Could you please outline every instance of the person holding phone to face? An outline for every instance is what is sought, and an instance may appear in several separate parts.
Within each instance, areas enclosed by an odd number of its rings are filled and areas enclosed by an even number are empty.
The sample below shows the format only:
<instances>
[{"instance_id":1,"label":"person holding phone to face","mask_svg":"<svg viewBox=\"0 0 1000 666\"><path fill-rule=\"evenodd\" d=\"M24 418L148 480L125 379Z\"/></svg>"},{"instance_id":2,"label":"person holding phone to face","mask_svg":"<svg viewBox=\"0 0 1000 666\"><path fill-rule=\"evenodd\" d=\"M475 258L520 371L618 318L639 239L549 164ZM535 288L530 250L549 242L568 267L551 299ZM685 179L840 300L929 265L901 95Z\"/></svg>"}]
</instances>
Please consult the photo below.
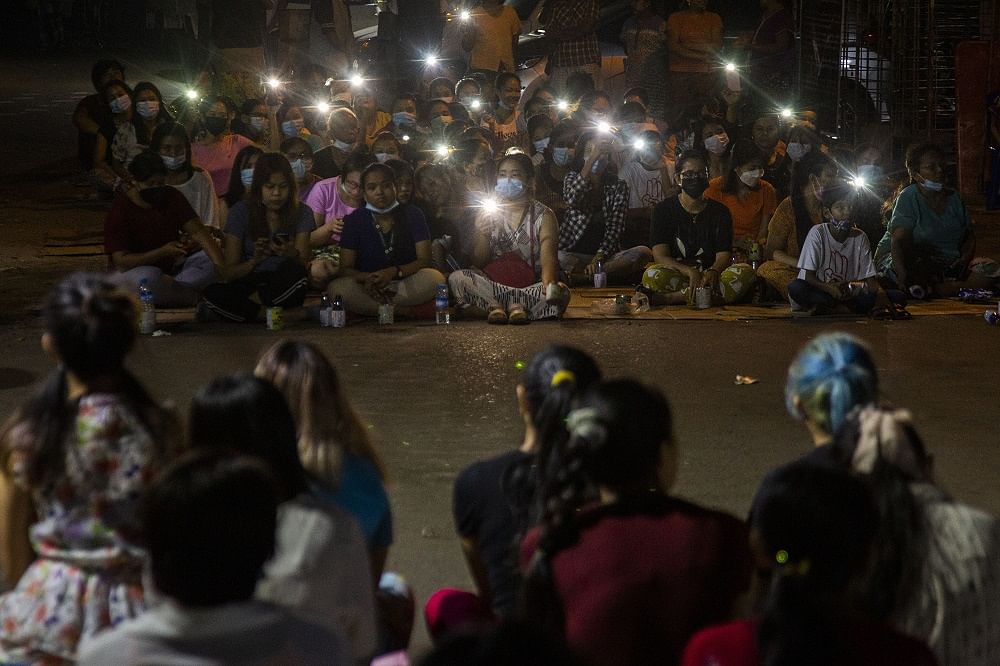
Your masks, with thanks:
<instances>
[{"instance_id":1,"label":"person holding phone to face","mask_svg":"<svg viewBox=\"0 0 1000 666\"><path fill-rule=\"evenodd\" d=\"M203 307L199 307L199 318L243 322L260 320L264 307L298 307L302 305L306 290L306 262L310 255L309 236L315 226L311 209L298 201L296 177L287 159L279 153L265 153L257 159L248 197L234 206L229 214L225 229L224 246L225 263L220 269L222 281L205 288Z\"/></svg>"}]
</instances>

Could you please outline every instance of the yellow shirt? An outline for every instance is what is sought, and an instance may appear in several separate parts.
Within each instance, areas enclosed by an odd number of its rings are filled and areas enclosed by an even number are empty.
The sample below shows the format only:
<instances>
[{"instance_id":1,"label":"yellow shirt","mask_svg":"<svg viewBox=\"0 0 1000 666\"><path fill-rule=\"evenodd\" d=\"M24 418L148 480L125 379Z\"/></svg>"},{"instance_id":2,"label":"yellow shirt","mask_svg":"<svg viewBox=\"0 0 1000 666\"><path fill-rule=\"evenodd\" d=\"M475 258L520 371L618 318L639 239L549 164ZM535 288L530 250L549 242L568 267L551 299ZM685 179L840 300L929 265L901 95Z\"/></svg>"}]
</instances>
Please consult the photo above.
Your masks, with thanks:
<instances>
[{"instance_id":1,"label":"yellow shirt","mask_svg":"<svg viewBox=\"0 0 1000 666\"><path fill-rule=\"evenodd\" d=\"M370 149L376 136L392 122L392 115L383 111L376 111L373 121L365 130L365 144Z\"/></svg>"},{"instance_id":2,"label":"yellow shirt","mask_svg":"<svg viewBox=\"0 0 1000 666\"><path fill-rule=\"evenodd\" d=\"M472 11L470 21L476 30L476 35L470 55L469 68L496 71L503 69L510 72L515 70L513 51L513 39L520 34L521 26L520 20L514 9L508 5L504 5L499 15L492 16L481 8Z\"/></svg>"}]
</instances>

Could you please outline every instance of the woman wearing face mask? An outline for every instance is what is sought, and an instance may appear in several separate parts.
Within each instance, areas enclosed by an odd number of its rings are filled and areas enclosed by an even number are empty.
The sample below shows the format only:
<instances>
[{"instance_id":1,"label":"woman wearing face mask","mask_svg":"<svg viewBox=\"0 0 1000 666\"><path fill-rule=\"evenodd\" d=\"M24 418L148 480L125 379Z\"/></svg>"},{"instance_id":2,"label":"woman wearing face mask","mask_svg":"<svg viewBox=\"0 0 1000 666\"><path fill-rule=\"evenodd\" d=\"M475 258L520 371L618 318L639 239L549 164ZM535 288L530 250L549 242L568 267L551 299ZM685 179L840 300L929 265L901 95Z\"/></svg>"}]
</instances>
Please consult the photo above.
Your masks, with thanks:
<instances>
[{"instance_id":1,"label":"woman wearing face mask","mask_svg":"<svg viewBox=\"0 0 1000 666\"><path fill-rule=\"evenodd\" d=\"M563 198L563 184L575 157L575 148L579 135L579 128L575 122L567 119L560 122L553 128L548 143L543 152L545 159L536 169L536 198L553 211L560 224L565 214L566 204Z\"/></svg>"},{"instance_id":2,"label":"woman wearing face mask","mask_svg":"<svg viewBox=\"0 0 1000 666\"><path fill-rule=\"evenodd\" d=\"M307 142L313 151L318 151L323 145L322 138L312 134L306 126L305 117L300 106L287 102L279 107L276 113L276 122L280 132L279 143L290 138L301 138Z\"/></svg>"},{"instance_id":3,"label":"woman wearing face mask","mask_svg":"<svg viewBox=\"0 0 1000 666\"><path fill-rule=\"evenodd\" d=\"M211 179L205 171L192 165L191 160L191 145L186 130L179 123L167 123L159 126L153 135L150 147L151 152L159 154L167 170L165 183L177 189L184 195L202 223L215 230L221 230L222 222L220 201L215 192Z\"/></svg>"},{"instance_id":4,"label":"woman wearing face mask","mask_svg":"<svg viewBox=\"0 0 1000 666\"><path fill-rule=\"evenodd\" d=\"M160 155L150 150L137 155L130 165L133 186L118 195L107 217L104 228L105 248L110 267L119 272L114 281L138 293L140 282L145 281L154 294L157 305L169 307L190 306L195 303L199 291L217 279L217 268L223 264L222 252L184 196L176 189L166 185L167 170Z\"/></svg>"},{"instance_id":5,"label":"woman wearing face mask","mask_svg":"<svg viewBox=\"0 0 1000 666\"><path fill-rule=\"evenodd\" d=\"M211 177L218 196L225 197L227 193L234 159L239 151L254 143L245 137L230 132L230 124L235 116L228 101L220 97L213 97L205 100L202 111L204 131L201 136L192 146L192 162L208 172Z\"/></svg>"},{"instance_id":6,"label":"woman wearing face mask","mask_svg":"<svg viewBox=\"0 0 1000 666\"><path fill-rule=\"evenodd\" d=\"M404 159L402 146L396 137L389 131L379 133L372 144L372 153L378 162L383 163L391 159Z\"/></svg>"},{"instance_id":7,"label":"woman wearing face mask","mask_svg":"<svg viewBox=\"0 0 1000 666\"><path fill-rule=\"evenodd\" d=\"M120 128L130 124L134 110L132 104L132 90L123 81L113 80L104 85L102 95L108 106L110 119L102 124L95 141L93 159L93 178L99 190L109 193L114 190L120 181L127 181L129 174L119 162L116 167L111 152L111 146Z\"/></svg>"},{"instance_id":8,"label":"woman wearing face mask","mask_svg":"<svg viewBox=\"0 0 1000 666\"><path fill-rule=\"evenodd\" d=\"M549 144L551 139L551 134L554 126L550 117L541 113L531 117L527 124L528 135L531 140L531 156L533 164L537 167L541 165L545 159L545 151Z\"/></svg>"},{"instance_id":9,"label":"woman wearing face mask","mask_svg":"<svg viewBox=\"0 0 1000 666\"><path fill-rule=\"evenodd\" d=\"M709 184L706 160L700 151L687 151L676 161L677 181L681 193L660 203L653 209L650 240L656 265L647 267L643 274L642 284L652 295L654 304L680 304L693 302L695 288L707 287L715 300L731 303L739 302L754 285L754 273L748 264L731 264L732 234L732 220L728 209L722 203L704 197Z\"/></svg>"},{"instance_id":10,"label":"woman wearing face mask","mask_svg":"<svg viewBox=\"0 0 1000 666\"><path fill-rule=\"evenodd\" d=\"M438 284L445 282L444 275L430 267L431 252L429 232L423 213L416 206L398 204L394 172L390 167L378 163L369 165L361 174L361 185L366 205L345 217L341 246L340 277L328 285L327 292L331 299L342 297L346 310L371 317L376 314L381 303L393 302L396 314L403 316L419 315L423 309L416 309L434 299Z\"/></svg>"},{"instance_id":11,"label":"woman wearing face mask","mask_svg":"<svg viewBox=\"0 0 1000 666\"><path fill-rule=\"evenodd\" d=\"M314 159L313 172L322 179L331 178L339 175L350 153L357 149L360 133L358 117L348 108L336 108L331 112L327 122L327 136L331 143L323 148L314 152Z\"/></svg>"},{"instance_id":12,"label":"woman wearing face mask","mask_svg":"<svg viewBox=\"0 0 1000 666\"><path fill-rule=\"evenodd\" d=\"M838 169L831 159L821 153L806 155L795 167L792 173L791 194L778 205L768 224L764 254L765 262L757 269L757 275L779 294L783 302L788 299L788 284L799 275L798 263L801 245L811 228L823 221L821 201L824 189L837 183Z\"/></svg>"},{"instance_id":13,"label":"woman wearing face mask","mask_svg":"<svg viewBox=\"0 0 1000 666\"><path fill-rule=\"evenodd\" d=\"M139 82L131 92L133 113L130 121L119 126L111 144L112 167L117 173L126 170L134 157L148 148L153 134L159 125L173 120L162 102L161 95L156 86L148 82Z\"/></svg>"},{"instance_id":14,"label":"woman wearing face mask","mask_svg":"<svg viewBox=\"0 0 1000 666\"><path fill-rule=\"evenodd\" d=\"M700 129L695 135L700 137L702 146L708 155L709 179L713 179L725 176L728 169L728 156L731 146L730 138L725 126L717 119L710 117L704 117Z\"/></svg>"},{"instance_id":15,"label":"woman wearing face mask","mask_svg":"<svg viewBox=\"0 0 1000 666\"><path fill-rule=\"evenodd\" d=\"M428 137L436 141L442 140L447 126L451 124L454 119L451 113L448 103L440 100L432 100L422 105L418 119L418 123L423 133Z\"/></svg>"},{"instance_id":16,"label":"woman wearing face mask","mask_svg":"<svg viewBox=\"0 0 1000 666\"><path fill-rule=\"evenodd\" d=\"M767 225L777 205L774 188L762 178L764 172L763 161L756 146L750 140L741 139L735 142L730 157L731 166L725 177L719 177L711 180L705 196L726 205L730 212L733 222L733 238L734 248L748 249L754 241L762 247L766 244Z\"/></svg>"},{"instance_id":17,"label":"woman wearing face mask","mask_svg":"<svg viewBox=\"0 0 1000 666\"><path fill-rule=\"evenodd\" d=\"M779 123L777 115L772 112L759 117L754 121L751 131L751 139L760 152L764 162L764 170L763 179L775 188L776 197L779 202L788 196L791 166L792 162L786 154L786 144L780 140L779 131Z\"/></svg>"},{"instance_id":18,"label":"woman wearing face mask","mask_svg":"<svg viewBox=\"0 0 1000 666\"><path fill-rule=\"evenodd\" d=\"M935 296L945 297L954 296L961 287L993 288L999 283L1000 267L991 259L975 258L976 239L970 216L959 194L944 184L944 158L940 148L928 142L909 146L905 161L910 183L904 185L893 199L891 220L876 252L876 262L884 277L905 291L917 286Z\"/></svg>"},{"instance_id":19,"label":"woman wearing face mask","mask_svg":"<svg viewBox=\"0 0 1000 666\"><path fill-rule=\"evenodd\" d=\"M240 114L232 123L233 132L249 139L259 145L269 145L271 136L268 109L260 99L253 98L245 101L240 108Z\"/></svg>"},{"instance_id":20,"label":"woman wearing face mask","mask_svg":"<svg viewBox=\"0 0 1000 666\"><path fill-rule=\"evenodd\" d=\"M495 84L497 95L497 103L491 113L487 113L482 120L482 126L490 131L493 137L493 146L496 154L502 154L509 148L517 148L528 153L529 144L527 132L518 128L518 121L519 114L517 108L521 95L521 83L516 74L505 72L497 76Z\"/></svg>"},{"instance_id":21,"label":"woman wearing face mask","mask_svg":"<svg viewBox=\"0 0 1000 666\"><path fill-rule=\"evenodd\" d=\"M298 188L299 201L304 203L315 185L320 179L311 172L313 164L313 152L308 142L301 137L293 137L281 141L280 151L290 163Z\"/></svg>"},{"instance_id":22,"label":"woman wearing face mask","mask_svg":"<svg viewBox=\"0 0 1000 666\"><path fill-rule=\"evenodd\" d=\"M305 297L307 282L305 264L309 256L309 238L314 226L312 210L298 201L296 180L288 160L280 153L265 153L257 159L248 196L230 210L225 229L224 248L225 263L220 270L222 281L205 288L203 307L199 307L199 319L238 322L252 322L260 320L264 308L275 307L292 308L301 306Z\"/></svg>"},{"instance_id":23,"label":"woman wearing face mask","mask_svg":"<svg viewBox=\"0 0 1000 666\"><path fill-rule=\"evenodd\" d=\"M343 173L339 176L317 182L304 202L313 212L316 229L310 234L310 245L313 249L312 258L308 267L311 287L323 290L338 273L340 267L341 241L345 217L364 204L360 180L361 174L365 168L374 162L371 154L358 152L351 155L345 163Z\"/></svg>"},{"instance_id":24,"label":"woman wearing face mask","mask_svg":"<svg viewBox=\"0 0 1000 666\"><path fill-rule=\"evenodd\" d=\"M224 197L220 197L220 203L222 207L222 219L228 219L228 212L239 202L245 199L252 183L255 164L264 151L255 144L242 148L234 159L229 182L228 192Z\"/></svg>"},{"instance_id":25,"label":"woman wearing face mask","mask_svg":"<svg viewBox=\"0 0 1000 666\"><path fill-rule=\"evenodd\" d=\"M391 123L382 129L392 132L400 141L405 143L416 138L418 133L417 122L417 113L418 105L416 96L406 93L397 95L393 103L391 118Z\"/></svg>"},{"instance_id":26,"label":"woman wearing face mask","mask_svg":"<svg viewBox=\"0 0 1000 666\"><path fill-rule=\"evenodd\" d=\"M805 155L810 153L825 152L820 141L818 136L808 128L802 125L796 125L789 130L786 142L786 153L793 163L799 163Z\"/></svg>"},{"instance_id":27,"label":"woman wearing face mask","mask_svg":"<svg viewBox=\"0 0 1000 666\"><path fill-rule=\"evenodd\" d=\"M563 182L563 198L567 206L563 223L559 227L559 259L561 267L570 277L570 281L589 282L601 263L609 284L627 282L639 275L652 256L650 249L642 245L621 251L621 239L628 207L629 193L628 184L618 179L617 171L610 160L611 144L606 134L585 131L577 142L574 161Z\"/></svg>"},{"instance_id":28,"label":"woman wearing face mask","mask_svg":"<svg viewBox=\"0 0 1000 666\"><path fill-rule=\"evenodd\" d=\"M841 181L824 188L821 205L824 222L811 228L803 241L798 263L799 273L797 278L787 285L793 313L807 314L831 312L843 305L858 313L868 314L874 318L910 318L905 311L906 298L902 291L883 291L879 285L870 247L864 233L855 228L851 219L853 205L858 195L852 184Z\"/></svg>"},{"instance_id":29,"label":"woman wearing face mask","mask_svg":"<svg viewBox=\"0 0 1000 666\"><path fill-rule=\"evenodd\" d=\"M569 289L558 280L558 229L554 213L533 197L534 166L525 154L515 153L503 158L498 165L495 193L498 205L495 211L483 208L476 222L477 231L472 252L472 265L485 270L485 274L472 270L455 271L449 275L449 285L459 306L478 316L485 316L490 324L525 324L529 321L561 316L569 302ZM516 264L516 269L512 266L496 269L502 264Z\"/></svg>"}]
</instances>

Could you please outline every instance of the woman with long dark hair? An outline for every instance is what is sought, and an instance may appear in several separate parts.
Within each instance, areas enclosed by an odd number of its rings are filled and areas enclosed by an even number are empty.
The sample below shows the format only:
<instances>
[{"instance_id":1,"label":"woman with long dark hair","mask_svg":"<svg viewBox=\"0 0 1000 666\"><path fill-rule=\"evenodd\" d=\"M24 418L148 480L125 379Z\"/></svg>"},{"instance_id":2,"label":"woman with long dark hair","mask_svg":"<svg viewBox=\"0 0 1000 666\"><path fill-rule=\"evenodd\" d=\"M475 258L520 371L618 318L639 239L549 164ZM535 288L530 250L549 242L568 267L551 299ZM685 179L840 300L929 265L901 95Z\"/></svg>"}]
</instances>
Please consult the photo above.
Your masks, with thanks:
<instances>
[{"instance_id":1,"label":"woman with long dark hair","mask_svg":"<svg viewBox=\"0 0 1000 666\"><path fill-rule=\"evenodd\" d=\"M332 629L347 639L355 662L368 661L376 650L374 593L362 534L358 526L348 514L321 500L310 487L319 480L310 477L300 462L293 419L282 393L270 383L246 373L217 378L203 387L192 399L188 429L191 447L195 449L222 449L259 458L268 465L275 477L279 503L275 555L265 566L264 575L257 587L256 598L286 606L316 623Z\"/></svg>"},{"instance_id":2,"label":"woman with long dark hair","mask_svg":"<svg viewBox=\"0 0 1000 666\"><path fill-rule=\"evenodd\" d=\"M237 153L247 146L253 144L251 140L243 136L231 132L230 126L236 115L236 108L231 100L221 97L210 97L204 101L201 107L203 131L192 145L192 155L193 163L208 172L211 177L218 196L223 197L227 195L232 167Z\"/></svg>"},{"instance_id":3,"label":"woman with long dark hair","mask_svg":"<svg viewBox=\"0 0 1000 666\"><path fill-rule=\"evenodd\" d=\"M685 651L681 666L795 666L806 664L817 666L904 664L915 666L930 666L938 662L924 644L868 618L855 607L852 591L865 574L866 563L873 549L879 517L869 492L859 480L836 468L799 462L773 472L760 488L751 519L752 540L756 561L764 565L763 575L770 581L760 616L704 630L692 638Z\"/></svg>"},{"instance_id":4,"label":"woman with long dark hair","mask_svg":"<svg viewBox=\"0 0 1000 666\"><path fill-rule=\"evenodd\" d=\"M125 359L136 340L137 303L134 297L95 274L77 273L65 279L50 292L43 310L44 328L42 347L58 364L39 392L4 424L0 436L3 474L30 490L38 518L30 528L30 541L37 557L26 570L17 570L10 561L1 562L7 580L21 579L13 589L0 598L0 651L5 661L51 663L75 660L78 641L141 613L145 607L141 574L144 558L140 543L139 503L152 478L167 461L180 431L172 414L159 406L125 366ZM23 542L28 533L2 534L6 554L11 543Z\"/></svg>"},{"instance_id":5,"label":"woman with long dark hair","mask_svg":"<svg viewBox=\"0 0 1000 666\"><path fill-rule=\"evenodd\" d=\"M110 145L112 164L116 171L126 170L134 157L150 147L153 135L158 127L173 120L163 101L159 89L152 83L144 81L136 84L131 94L133 112L130 122L120 125Z\"/></svg>"},{"instance_id":6,"label":"woman with long dark hair","mask_svg":"<svg viewBox=\"0 0 1000 666\"><path fill-rule=\"evenodd\" d=\"M788 299L787 285L798 277L798 260L801 246L812 227L823 222L822 205L821 201L824 187L832 186L836 181L838 170L836 164L823 153L811 152L804 156L792 169L791 195L779 203L767 226L767 237L764 253L766 261L758 268L757 274L779 293L784 301Z\"/></svg>"},{"instance_id":7,"label":"woman with long dark hair","mask_svg":"<svg viewBox=\"0 0 1000 666\"><path fill-rule=\"evenodd\" d=\"M310 255L309 236L314 227L312 210L298 201L296 180L288 160L280 153L266 153L258 157L248 198L240 202L230 211L225 229L224 248L225 263L219 271L224 281L206 287L204 294L206 309L225 321L250 322L260 319L263 307L299 307L303 303L307 286L305 264Z\"/></svg>"},{"instance_id":8,"label":"woman with long dark hair","mask_svg":"<svg viewBox=\"0 0 1000 666\"><path fill-rule=\"evenodd\" d=\"M159 154L167 171L165 182L182 193L203 224L217 230L221 230L223 223L220 203L209 175L202 169L193 165L191 159L191 144L184 126L171 122L160 125L154 133L150 145L150 151Z\"/></svg>"},{"instance_id":9,"label":"woman with long dark hair","mask_svg":"<svg viewBox=\"0 0 1000 666\"><path fill-rule=\"evenodd\" d=\"M521 548L521 560L526 572L522 613L526 621L564 639L588 664L620 666L677 662L688 638L701 627L731 617L737 600L749 587L751 562L745 526L736 518L677 499L669 494L679 463L669 406L663 394L628 379L598 383L585 392L565 420L570 437L540 443L538 462L542 511L539 527L528 534Z\"/></svg>"},{"instance_id":10,"label":"woman with long dark hair","mask_svg":"<svg viewBox=\"0 0 1000 666\"><path fill-rule=\"evenodd\" d=\"M733 247L747 250L754 241L763 247L766 242L768 223L777 206L775 188L763 178L764 170L764 160L755 144L748 139L739 139L734 144L729 155L729 167L725 175L711 180L705 194L706 198L713 199L725 205L730 211L733 223Z\"/></svg>"}]
</instances>

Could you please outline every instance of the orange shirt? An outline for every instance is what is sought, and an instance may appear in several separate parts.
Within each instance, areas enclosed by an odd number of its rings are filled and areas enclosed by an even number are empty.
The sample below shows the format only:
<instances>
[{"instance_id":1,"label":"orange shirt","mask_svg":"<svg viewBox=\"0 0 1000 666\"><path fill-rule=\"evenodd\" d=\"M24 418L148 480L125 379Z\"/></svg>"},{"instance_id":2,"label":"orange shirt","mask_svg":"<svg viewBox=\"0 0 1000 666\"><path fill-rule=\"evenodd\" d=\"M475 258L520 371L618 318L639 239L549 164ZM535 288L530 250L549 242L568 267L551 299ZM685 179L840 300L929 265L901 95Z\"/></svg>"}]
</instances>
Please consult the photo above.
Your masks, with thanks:
<instances>
[{"instance_id":1,"label":"orange shirt","mask_svg":"<svg viewBox=\"0 0 1000 666\"><path fill-rule=\"evenodd\" d=\"M707 45L717 49L720 45L716 39L721 39L722 31L722 20L718 14L711 12L696 13L684 10L671 14L667 22L667 32L677 34L680 45L690 48ZM711 66L703 61L670 54L669 63L669 70L676 72L696 72L707 73L711 71Z\"/></svg>"},{"instance_id":2,"label":"orange shirt","mask_svg":"<svg viewBox=\"0 0 1000 666\"><path fill-rule=\"evenodd\" d=\"M723 203L729 210L732 218L733 230L733 246L737 248L743 240L753 241L757 239L760 230L762 215L764 220L769 220L777 207L775 188L765 180L760 180L758 188L749 192L747 197L741 200L737 194L730 194L723 191L725 177L718 177L711 180L708 188L705 193L705 197Z\"/></svg>"}]
</instances>

